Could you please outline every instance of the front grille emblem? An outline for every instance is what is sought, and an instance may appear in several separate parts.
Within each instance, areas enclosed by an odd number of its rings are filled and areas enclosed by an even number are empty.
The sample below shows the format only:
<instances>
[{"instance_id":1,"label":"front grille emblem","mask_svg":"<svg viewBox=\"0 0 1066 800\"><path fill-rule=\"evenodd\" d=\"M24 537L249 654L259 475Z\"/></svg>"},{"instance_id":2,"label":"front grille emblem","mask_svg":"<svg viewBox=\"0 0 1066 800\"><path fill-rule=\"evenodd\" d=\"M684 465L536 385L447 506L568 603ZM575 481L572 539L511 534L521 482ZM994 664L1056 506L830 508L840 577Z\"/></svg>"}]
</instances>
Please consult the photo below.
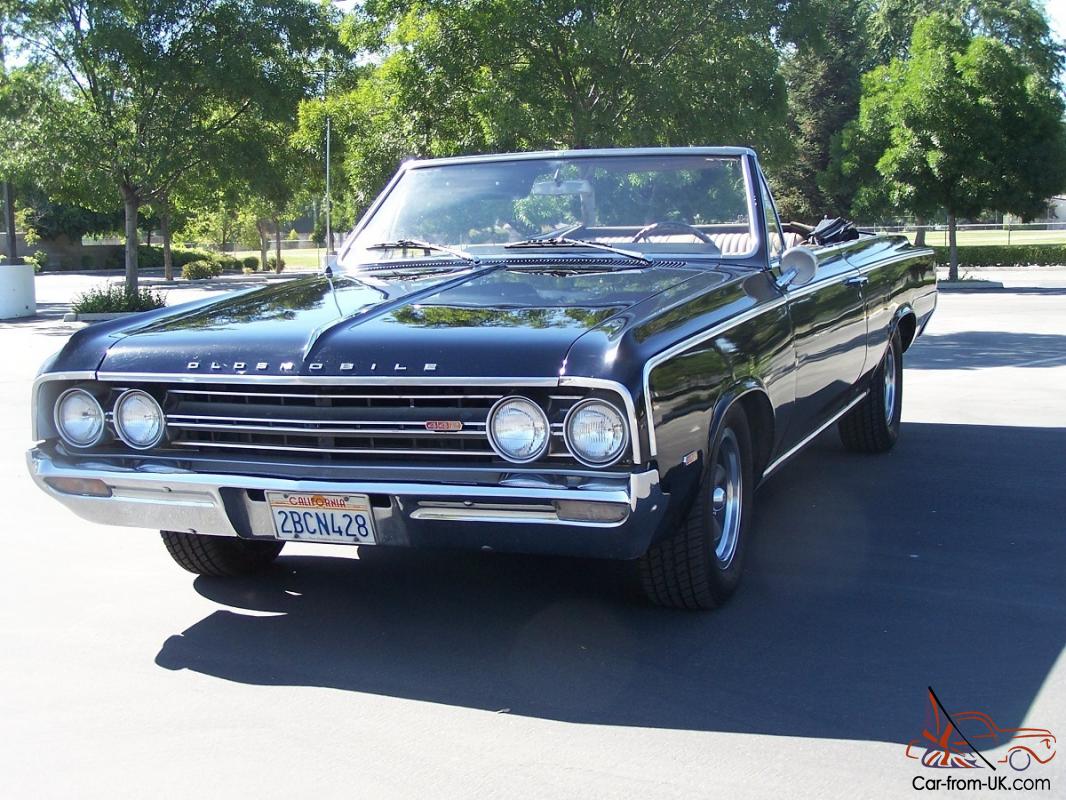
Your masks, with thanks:
<instances>
[{"instance_id":1,"label":"front grille emblem","mask_svg":"<svg viewBox=\"0 0 1066 800\"><path fill-rule=\"evenodd\" d=\"M439 432L457 432L463 430L463 422L455 420L429 420L425 422L425 428L430 431Z\"/></svg>"}]
</instances>

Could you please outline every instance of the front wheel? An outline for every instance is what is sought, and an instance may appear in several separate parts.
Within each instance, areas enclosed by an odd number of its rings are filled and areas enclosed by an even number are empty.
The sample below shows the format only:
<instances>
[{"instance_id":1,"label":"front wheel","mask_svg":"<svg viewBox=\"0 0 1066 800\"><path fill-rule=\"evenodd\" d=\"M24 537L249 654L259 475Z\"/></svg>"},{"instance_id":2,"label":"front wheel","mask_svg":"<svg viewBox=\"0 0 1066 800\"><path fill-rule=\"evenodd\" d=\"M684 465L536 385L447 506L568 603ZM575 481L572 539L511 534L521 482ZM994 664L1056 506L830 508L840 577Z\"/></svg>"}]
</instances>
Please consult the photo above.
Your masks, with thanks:
<instances>
[{"instance_id":1,"label":"front wheel","mask_svg":"<svg viewBox=\"0 0 1066 800\"><path fill-rule=\"evenodd\" d=\"M839 421L838 430L842 442L847 449L857 452L874 453L886 452L894 447L899 435L903 390L902 345L898 331L894 330L883 358L872 376L868 395Z\"/></svg>"},{"instance_id":2,"label":"front wheel","mask_svg":"<svg viewBox=\"0 0 1066 800\"><path fill-rule=\"evenodd\" d=\"M194 574L219 577L233 577L253 574L262 571L274 561L282 549L284 542L264 540L249 540L227 537L169 531L161 531L161 537L171 557L183 568Z\"/></svg>"},{"instance_id":3,"label":"front wheel","mask_svg":"<svg viewBox=\"0 0 1066 800\"><path fill-rule=\"evenodd\" d=\"M735 590L740 580L748 530L750 526L754 486L750 432L746 416L740 408L734 407L727 412L711 445L709 463L690 512L680 530L671 537L653 545L638 563L644 593L653 603L663 606L687 609L712 609L724 603Z\"/></svg>"}]
</instances>

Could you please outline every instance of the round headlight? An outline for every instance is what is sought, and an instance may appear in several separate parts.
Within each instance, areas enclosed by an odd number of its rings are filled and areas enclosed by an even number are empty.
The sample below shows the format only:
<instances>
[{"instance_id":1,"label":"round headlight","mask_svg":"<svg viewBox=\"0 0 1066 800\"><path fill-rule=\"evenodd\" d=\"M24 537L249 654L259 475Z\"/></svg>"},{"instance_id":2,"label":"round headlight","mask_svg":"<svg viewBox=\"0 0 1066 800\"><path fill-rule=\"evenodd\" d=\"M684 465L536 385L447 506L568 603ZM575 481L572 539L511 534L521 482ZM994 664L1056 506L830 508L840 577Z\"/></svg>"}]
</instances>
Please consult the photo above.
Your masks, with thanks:
<instances>
[{"instance_id":1,"label":"round headlight","mask_svg":"<svg viewBox=\"0 0 1066 800\"><path fill-rule=\"evenodd\" d=\"M148 393L138 390L130 390L120 396L114 408L114 417L115 429L123 442L134 449L150 449L161 441L165 433L166 425L162 410L157 401Z\"/></svg>"},{"instance_id":2,"label":"round headlight","mask_svg":"<svg viewBox=\"0 0 1066 800\"><path fill-rule=\"evenodd\" d=\"M576 459L589 466L607 466L620 458L628 442L628 432L624 417L613 405L600 400L590 399L577 404L568 413L564 426L567 445Z\"/></svg>"},{"instance_id":3,"label":"round headlight","mask_svg":"<svg viewBox=\"0 0 1066 800\"><path fill-rule=\"evenodd\" d=\"M100 442L105 431L105 415L99 403L94 396L84 389L74 388L66 391L58 398L54 412L55 427L66 444L79 448L88 448Z\"/></svg>"},{"instance_id":4,"label":"round headlight","mask_svg":"<svg viewBox=\"0 0 1066 800\"><path fill-rule=\"evenodd\" d=\"M517 463L526 463L541 457L548 449L550 438L550 427L546 416L540 407L524 397L513 396L504 398L495 404L489 414L487 427L490 443L499 455L508 460Z\"/></svg>"}]
</instances>

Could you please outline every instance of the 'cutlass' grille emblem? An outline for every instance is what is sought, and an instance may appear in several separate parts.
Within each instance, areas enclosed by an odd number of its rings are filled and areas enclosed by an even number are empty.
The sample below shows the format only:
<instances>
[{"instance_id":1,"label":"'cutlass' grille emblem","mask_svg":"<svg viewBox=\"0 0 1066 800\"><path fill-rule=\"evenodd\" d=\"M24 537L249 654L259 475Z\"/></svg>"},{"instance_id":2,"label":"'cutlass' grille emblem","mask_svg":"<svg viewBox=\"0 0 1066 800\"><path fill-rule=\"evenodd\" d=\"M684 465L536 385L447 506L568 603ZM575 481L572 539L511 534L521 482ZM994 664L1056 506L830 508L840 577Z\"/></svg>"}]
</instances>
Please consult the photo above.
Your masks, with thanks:
<instances>
[{"instance_id":1,"label":"'cutlass' grille emblem","mask_svg":"<svg viewBox=\"0 0 1066 800\"><path fill-rule=\"evenodd\" d=\"M463 424L461 421L445 420L429 420L425 422L425 428L430 431L441 432L456 432L463 430Z\"/></svg>"}]
</instances>

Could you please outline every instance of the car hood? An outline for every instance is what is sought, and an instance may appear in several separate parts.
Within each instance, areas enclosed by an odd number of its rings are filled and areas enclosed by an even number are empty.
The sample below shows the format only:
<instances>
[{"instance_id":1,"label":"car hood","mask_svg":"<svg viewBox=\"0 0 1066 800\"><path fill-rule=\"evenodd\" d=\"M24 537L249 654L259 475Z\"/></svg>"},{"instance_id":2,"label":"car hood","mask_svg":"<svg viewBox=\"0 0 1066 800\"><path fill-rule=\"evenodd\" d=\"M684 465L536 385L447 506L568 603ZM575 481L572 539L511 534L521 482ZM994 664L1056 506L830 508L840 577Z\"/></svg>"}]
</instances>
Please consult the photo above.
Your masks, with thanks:
<instances>
[{"instance_id":1,"label":"car hood","mask_svg":"<svg viewBox=\"0 0 1066 800\"><path fill-rule=\"evenodd\" d=\"M681 265L632 268L574 269L559 263L547 269L501 265L440 273L383 277L350 274L301 278L226 297L186 310L180 310L109 332L109 346L98 369L105 372L201 374L400 376L541 376L558 374L572 343L583 334L638 303L706 271Z\"/></svg>"}]
</instances>

